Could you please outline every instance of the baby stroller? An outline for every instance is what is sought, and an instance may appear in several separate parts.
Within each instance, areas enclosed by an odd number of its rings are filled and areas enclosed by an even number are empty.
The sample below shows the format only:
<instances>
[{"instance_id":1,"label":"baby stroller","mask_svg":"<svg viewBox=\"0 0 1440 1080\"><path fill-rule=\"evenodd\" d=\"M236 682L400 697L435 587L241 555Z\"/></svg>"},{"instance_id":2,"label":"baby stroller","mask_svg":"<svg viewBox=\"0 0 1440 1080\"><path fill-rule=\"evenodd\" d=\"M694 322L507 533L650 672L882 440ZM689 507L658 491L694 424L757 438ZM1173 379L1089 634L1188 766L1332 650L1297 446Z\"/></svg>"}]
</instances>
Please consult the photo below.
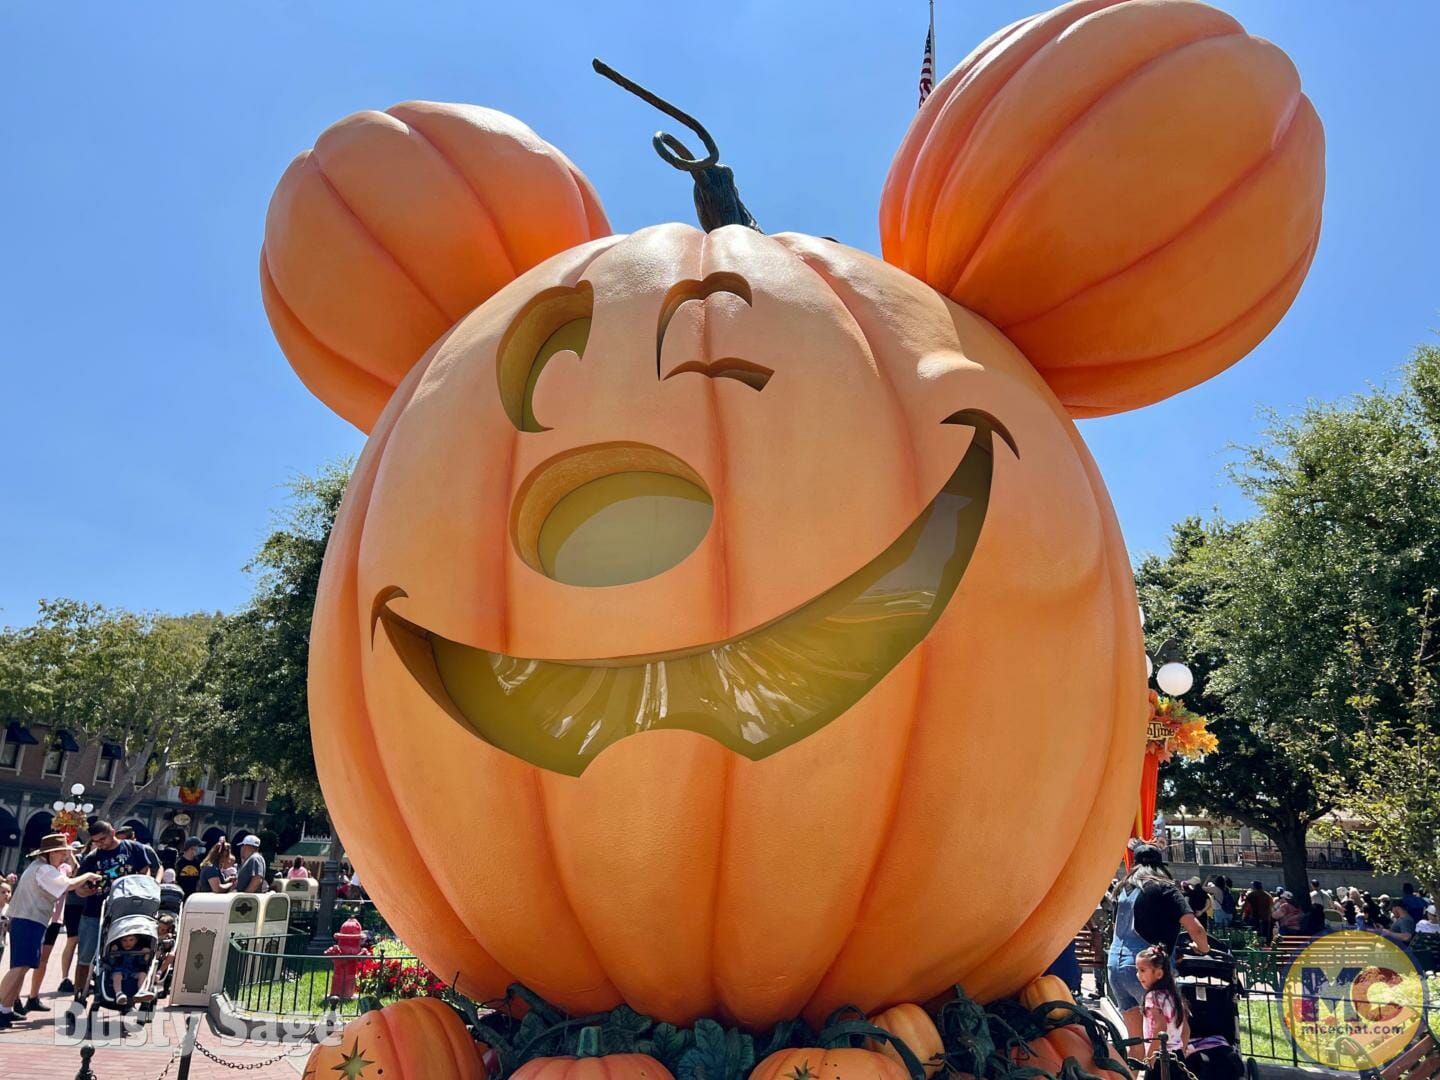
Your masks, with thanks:
<instances>
[{"instance_id":1,"label":"baby stroller","mask_svg":"<svg viewBox=\"0 0 1440 1080\"><path fill-rule=\"evenodd\" d=\"M1182 940L1175 954L1176 984L1185 1001L1189 1017L1189 1050L1184 1059L1185 1067L1199 1080L1257 1080L1258 1068L1253 1058L1245 1059L1240 1052L1239 1000L1246 992L1232 953L1212 938L1208 955L1199 953L1188 939Z\"/></svg>"},{"instance_id":2,"label":"baby stroller","mask_svg":"<svg viewBox=\"0 0 1440 1080\"><path fill-rule=\"evenodd\" d=\"M91 1022L102 1007L128 1013L131 1002L123 1006L117 1001L113 981L115 957L112 947L123 938L134 935L138 940L134 952L148 950L152 961L138 979L142 986L148 984L153 973L159 937L157 918L162 908L161 886L152 878L140 874L117 878L112 886L101 912L100 951L92 968L92 993L89 1014ZM145 1024L153 1017L154 1000L147 1002L135 1002Z\"/></svg>"},{"instance_id":3,"label":"baby stroller","mask_svg":"<svg viewBox=\"0 0 1440 1080\"><path fill-rule=\"evenodd\" d=\"M161 918L166 915L173 916L175 927L178 932L178 922L185 900L185 893L179 886L171 884L160 884L160 907ZM165 958L174 951L178 939L173 932L168 939L161 935L157 940L152 971L159 972ZM157 1001L168 997L173 979L173 965L165 969L163 975L153 978L151 988L155 991Z\"/></svg>"}]
</instances>

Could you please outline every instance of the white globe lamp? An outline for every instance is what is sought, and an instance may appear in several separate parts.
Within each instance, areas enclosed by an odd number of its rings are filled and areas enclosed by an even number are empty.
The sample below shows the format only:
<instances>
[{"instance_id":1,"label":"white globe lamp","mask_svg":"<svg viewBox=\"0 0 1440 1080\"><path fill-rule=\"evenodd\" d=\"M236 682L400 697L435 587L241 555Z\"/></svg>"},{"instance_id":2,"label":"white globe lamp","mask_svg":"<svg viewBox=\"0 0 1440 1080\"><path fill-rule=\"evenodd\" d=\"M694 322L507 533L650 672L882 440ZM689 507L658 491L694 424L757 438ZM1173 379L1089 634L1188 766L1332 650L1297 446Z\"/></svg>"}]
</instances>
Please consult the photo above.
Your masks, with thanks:
<instances>
[{"instance_id":1,"label":"white globe lamp","mask_svg":"<svg viewBox=\"0 0 1440 1080\"><path fill-rule=\"evenodd\" d=\"M1171 697L1181 697L1191 689L1194 681L1192 672L1185 664L1175 661L1171 661L1162 665L1156 673L1155 678L1160 690Z\"/></svg>"}]
</instances>

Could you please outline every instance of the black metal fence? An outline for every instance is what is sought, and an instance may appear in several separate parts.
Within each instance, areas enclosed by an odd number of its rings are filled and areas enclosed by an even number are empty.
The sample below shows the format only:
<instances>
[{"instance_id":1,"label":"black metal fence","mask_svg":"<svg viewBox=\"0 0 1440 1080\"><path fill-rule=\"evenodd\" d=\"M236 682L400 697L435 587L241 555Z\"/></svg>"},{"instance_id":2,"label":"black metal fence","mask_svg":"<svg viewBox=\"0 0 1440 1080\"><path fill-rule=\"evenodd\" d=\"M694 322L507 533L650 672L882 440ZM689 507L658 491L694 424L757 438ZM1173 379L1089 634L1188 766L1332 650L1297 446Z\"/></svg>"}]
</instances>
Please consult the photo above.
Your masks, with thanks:
<instances>
[{"instance_id":1,"label":"black metal fence","mask_svg":"<svg viewBox=\"0 0 1440 1080\"><path fill-rule=\"evenodd\" d=\"M1212 931L1212 938L1230 949L1236 964L1238 989L1237 1001L1240 1053L1263 1062L1309 1067L1321 1064L1331 1068L1353 1071L1372 1066L1354 1039L1337 1039L1323 1045L1317 1040L1309 1047L1314 1053L1305 1053L1292 1038L1286 1015L1285 979L1305 943L1291 939L1265 944L1252 931L1236 928ZM1384 998L1385 1006L1398 1006L1424 1016L1425 1023L1433 1025L1440 1002L1426 1004L1440 993L1440 943L1420 942L1408 952L1420 973L1418 984L1413 977L1394 989L1387 989Z\"/></svg>"},{"instance_id":2,"label":"black metal fence","mask_svg":"<svg viewBox=\"0 0 1440 1080\"><path fill-rule=\"evenodd\" d=\"M226 969L223 991L237 1010L246 1014L296 1018L345 1017L357 1015L366 1004L384 1005L403 998L438 995L446 986L416 958L395 947L397 943L380 941L370 954L339 956L318 955L304 951L310 934L292 929L289 935L232 939Z\"/></svg>"},{"instance_id":3,"label":"black metal fence","mask_svg":"<svg viewBox=\"0 0 1440 1080\"><path fill-rule=\"evenodd\" d=\"M391 938L395 936L384 917L372 901L337 901L333 908L329 924L321 936L323 940L331 940L345 922L353 917L359 922L363 930L376 939ZM307 939L313 939L316 935L319 906L317 902L303 905L291 905L290 926L292 936L305 935Z\"/></svg>"},{"instance_id":4,"label":"black metal fence","mask_svg":"<svg viewBox=\"0 0 1440 1080\"><path fill-rule=\"evenodd\" d=\"M1196 828L1190 827L1182 839L1180 825L1171 823L1166 827L1171 833L1166 842L1170 860L1222 867L1251 867L1280 869L1283 860L1280 849L1272 842L1261 836L1243 844L1238 838L1220 835L1196 836ZM1350 870L1369 873L1373 869L1367 860L1343 841L1306 843L1306 864L1308 869L1327 870Z\"/></svg>"}]
</instances>

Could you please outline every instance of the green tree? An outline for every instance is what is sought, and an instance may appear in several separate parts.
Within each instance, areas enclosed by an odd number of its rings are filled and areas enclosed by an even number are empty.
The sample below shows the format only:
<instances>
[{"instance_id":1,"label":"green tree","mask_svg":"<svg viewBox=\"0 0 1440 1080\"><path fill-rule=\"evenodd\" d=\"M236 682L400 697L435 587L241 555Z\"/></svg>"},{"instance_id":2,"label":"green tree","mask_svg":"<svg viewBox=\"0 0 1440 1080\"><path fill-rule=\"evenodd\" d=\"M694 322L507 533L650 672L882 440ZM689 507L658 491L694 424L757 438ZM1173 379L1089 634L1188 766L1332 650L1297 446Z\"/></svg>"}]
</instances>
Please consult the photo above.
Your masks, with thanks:
<instances>
[{"instance_id":1,"label":"green tree","mask_svg":"<svg viewBox=\"0 0 1440 1080\"><path fill-rule=\"evenodd\" d=\"M1440 612L1437 608L1437 589L1431 588L1412 612L1419 633L1414 653L1406 657L1387 652L1373 626L1364 620L1354 625L1350 654L1355 690L1351 701L1362 723L1353 743L1358 766L1356 780L1347 790L1341 805L1349 815L1371 826L1355 836L1355 845L1377 869L1387 873L1415 875L1428 890L1440 889L1440 744L1440 730L1436 717L1437 647L1440 643ZM1385 700L1399 700L1403 705L1398 713L1381 712L1379 706Z\"/></svg>"},{"instance_id":2,"label":"green tree","mask_svg":"<svg viewBox=\"0 0 1440 1080\"><path fill-rule=\"evenodd\" d=\"M272 794L287 796L301 807L318 808L321 803L310 740L307 694L307 675L310 625L323 557L353 463L343 462L324 467L316 476L300 478L292 484L290 500L247 570L256 575L256 589L246 607L220 621L211 633L201 677L207 702L191 734L202 759L229 776L268 777Z\"/></svg>"},{"instance_id":3,"label":"green tree","mask_svg":"<svg viewBox=\"0 0 1440 1080\"><path fill-rule=\"evenodd\" d=\"M195 680L205 656L205 642L214 618L204 615L171 616L132 612L69 600L41 601L38 621L29 627L0 631L0 698L9 713L28 722L68 728L89 739L112 742L124 748L111 788L96 812L102 817L124 818L140 802L153 796L171 770L191 767L185 733L201 702Z\"/></svg>"},{"instance_id":4,"label":"green tree","mask_svg":"<svg viewBox=\"0 0 1440 1080\"><path fill-rule=\"evenodd\" d=\"M1340 404L1313 404L1291 419L1271 415L1264 442L1245 450L1232 478L1255 504L1256 514L1245 522L1187 521L1176 528L1168 555L1146 559L1136 572L1152 645L1167 636L1177 636L1200 677L1191 707L1211 718L1221 749L1202 762L1174 762L1164 770L1164 798L1170 803L1195 803L1265 831L1282 851L1287 887L1306 889L1304 845L1307 832L1374 764L1355 740L1366 726L1356 701L1352 640L1355 625L1368 626L1375 647L1386 655L1415 656L1420 632L1412 612L1419 597L1440 580L1440 424L1440 349L1420 349L1397 391L1376 390ZM1402 690L1382 680L1374 683L1370 717L1399 718L1407 709Z\"/></svg>"}]
</instances>

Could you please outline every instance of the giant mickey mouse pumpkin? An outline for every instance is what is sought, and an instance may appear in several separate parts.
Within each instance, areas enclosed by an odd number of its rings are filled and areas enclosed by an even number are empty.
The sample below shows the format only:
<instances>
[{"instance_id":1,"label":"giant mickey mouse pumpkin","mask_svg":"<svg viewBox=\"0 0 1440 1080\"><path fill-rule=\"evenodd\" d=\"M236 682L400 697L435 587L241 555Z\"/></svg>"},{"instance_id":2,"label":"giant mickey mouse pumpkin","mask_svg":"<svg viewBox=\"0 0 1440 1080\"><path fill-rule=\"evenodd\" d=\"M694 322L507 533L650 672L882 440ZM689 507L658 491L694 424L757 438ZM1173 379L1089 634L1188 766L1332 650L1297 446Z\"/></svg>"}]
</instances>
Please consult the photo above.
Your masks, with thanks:
<instances>
[{"instance_id":1,"label":"giant mickey mouse pumpkin","mask_svg":"<svg viewBox=\"0 0 1440 1080\"><path fill-rule=\"evenodd\" d=\"M416 103L350 117L325 132L283 177L267 218L262 270L266 306L288 359L317 395L370 434L331 537L315 614L309 678L313 739L328 806L372 897L425 962L477 999L518 980L569 1011L631 1007L678 1023L709 1015L756 1027L849 1004L868 1010L929 998L957 981L981 1001L1014 992L1043 970L1093 906L1129 827L1144 741L1143 655L1128 557L1103 484L1071 418L1137 407L1187 388L1240 358L1274 325L1297 291L1315 247L1323 186L1321 128L1287 58L1218 11L1188 0L1080 0L997 33L936 88L900 146L881 203L884 261L826 238L668 224L612 236L588 182L560 152L513 119L479 108ZM1042 664L1050 705L1031 693Z\"/></svg>"}]
</instances>

